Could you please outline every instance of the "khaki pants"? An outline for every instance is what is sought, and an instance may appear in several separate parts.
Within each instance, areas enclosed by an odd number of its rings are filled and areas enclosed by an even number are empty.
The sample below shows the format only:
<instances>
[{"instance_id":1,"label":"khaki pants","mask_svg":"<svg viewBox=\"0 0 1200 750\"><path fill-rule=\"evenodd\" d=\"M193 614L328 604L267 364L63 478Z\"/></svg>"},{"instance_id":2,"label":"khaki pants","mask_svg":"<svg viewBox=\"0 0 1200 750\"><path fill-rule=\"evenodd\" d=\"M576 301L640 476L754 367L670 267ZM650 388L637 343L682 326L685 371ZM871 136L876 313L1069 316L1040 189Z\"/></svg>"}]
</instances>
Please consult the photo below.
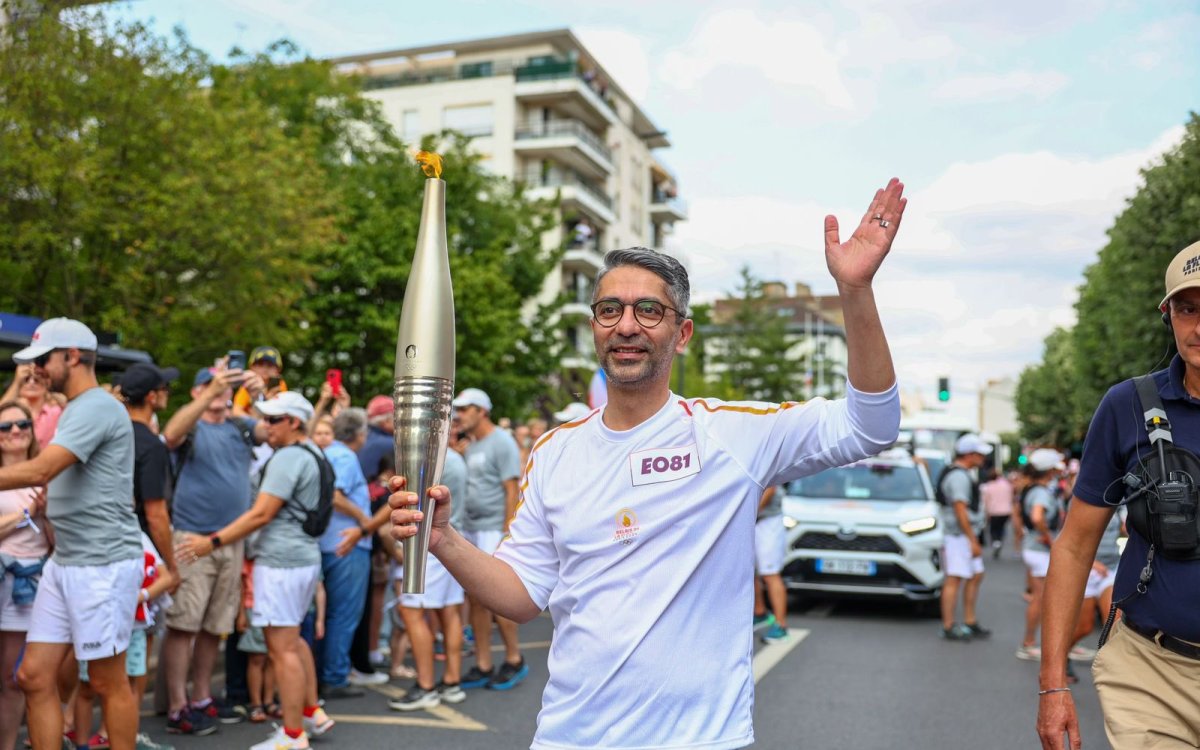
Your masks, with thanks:
<instances>
[{"instance_id":1,"label":"khaki pants","mask_svg":"<svg viewBox=\"0 0 1200 750\"><path fill-rule=\"evenodd\" d=\"M232 631L241 602L241 576L243 560L243 541L238 541L220 547L210 554L191 563L178 565L181 581L165 618L168 628L195 634L202 629L211 635L224 636ZM174 543L178 544L187 535L176 530L173 534Z\"/></svg>"},{"instance_id":2,"label":"khaki pants","mask_svg":"<svg viewBox=\"0 0 1200 750\"><path fill-rule=\"evenodd\" d=\"M1200 661L1176 654L1127 629L1122 621L1117 624L1110 639L1097 655L1093 664L1093 676L1102 707L1107 735L1113 750L1156 750L1200 748Z\"/></svg>"}]
</instances>

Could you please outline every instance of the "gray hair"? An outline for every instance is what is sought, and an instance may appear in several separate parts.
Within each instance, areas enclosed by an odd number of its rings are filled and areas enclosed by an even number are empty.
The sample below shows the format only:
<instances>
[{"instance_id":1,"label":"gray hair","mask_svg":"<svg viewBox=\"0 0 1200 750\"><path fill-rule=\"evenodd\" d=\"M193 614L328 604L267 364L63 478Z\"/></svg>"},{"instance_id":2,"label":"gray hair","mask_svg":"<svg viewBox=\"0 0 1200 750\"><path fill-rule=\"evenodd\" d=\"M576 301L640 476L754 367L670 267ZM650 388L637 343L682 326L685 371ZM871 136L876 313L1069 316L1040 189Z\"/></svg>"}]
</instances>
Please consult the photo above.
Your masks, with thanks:
<instances>
[{"instance_id":1,"label":"gray hair","mask_svg":"<svg viewBox=\"0 0 1200 750\"><path fill-rule=\"evenodd\" d=\"M605 255L603 268L596 277L595 290L599 289L600 282L609 271L622 266L634 266L647 270L661 278L667 284L667 293L672 305L684 319L689 315L688 307L690 298L690 284L687 272L681 263L672 256L643 247L634 247L612 250Z\"/></svg>"},{"instance_id":2,"label":"gray hair","mask_svg":"<svg viewBox=\"0 0 1200 750\"><path fill-rule=\"evenodd\" d=\"M333 430L335 439L343 443L350 443L367 430L367 418L365 409L357 407L350 407L341 410L333 420Z\"/></svg>"}]
</instances>

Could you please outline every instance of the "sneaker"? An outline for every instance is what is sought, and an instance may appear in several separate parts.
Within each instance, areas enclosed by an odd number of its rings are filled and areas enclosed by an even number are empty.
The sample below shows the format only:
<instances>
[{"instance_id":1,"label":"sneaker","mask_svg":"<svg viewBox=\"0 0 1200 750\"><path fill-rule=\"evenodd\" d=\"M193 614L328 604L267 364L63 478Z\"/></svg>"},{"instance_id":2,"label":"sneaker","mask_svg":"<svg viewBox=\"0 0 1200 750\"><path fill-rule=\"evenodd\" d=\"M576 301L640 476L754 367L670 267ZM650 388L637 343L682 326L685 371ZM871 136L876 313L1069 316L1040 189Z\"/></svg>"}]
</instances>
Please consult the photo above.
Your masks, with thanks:
<instances>
[{"instance_id":1,"label":"sneaker","mask_svg":"<svg viewBox=\"0 0 1200 750\"><path fill-rule=\"evenodd\" d=\"M403 697L391 700L387 703L390 709L398 711L407 712L437 707L440 703L440 696L437 688L426 690L415 684Z\"/></svg>"},{"instance_id":2,"label":"sneaker","mask_svg":"<svg viewBox=\"0 0 1200 750\"><path fill-rule=\"evenodd\" d=\"M331 686L327 685L322 687L320 691L321 696L327 700L362 697L366 694L363 688L353 684L348 683L344 685Z\"/></svg>"},{"instance_id":3,"label":"sneaker","mask_svg":"<svg viewBox=\"0 0 1200 750\"><path fill-rule=\"evenodd\" d=\"M1083 662L1090 661L1096 656L1097 650L1077 645L1068 652L1068 659L1072 661L1079 661Z\"/></svg>"},{"instance_id":4,"label":"sneaker","mask_svg":"<svg viewBox=\"0 0 1200 750\"><path fill-rule=\"evenodd\" d=\"M109 750L110 744L107 737L97 732L90 738L88 740L86 744L89 750Z\"/></svg>"},{"instance_id":5,"label":"sneaker","mask_svg":"<svg viewBox=\"0 0 1200 750\"><path fill-rule=\"evenodd\" d=\"M401 665L390 671L390 679L409 680L415 680L417 676L416 670L406 665Z\"/></svg>"},{"instance_id":6,"label":"sneaker","mask_svg":"<svg viewBox=\"0 0 1200 750\"><path fill-rule=\"evenodd\" d=\"M941 632L941 636L943 640L961 642L969 642L971 639L971 631L965 626L956 624L948 628L944 628Z\"/></svg>"},{"instance_id":7,"label":"sneaker","mask_svg":"<svg viewBox=\"0 0 1200 750\"><path fill-rule=\"evenodd\" d=\"M486 686L492 680L494 673L494 668L486 671L481 671L477 666L473 666L462 679L460 684L463 689L472 689Z\"/></svg>"},{"instance_id":8,"label":"sneaker","mask_svg":"<svg viewBox=\"0 0 1200 750\"><path fill-rule=\"evenodd\" d=\"M369 673L363 673L353 669L349 672L348 681L350 685L359 686L364 686L377 685L386 683L389 679L387 673L374 671Z\"/></svg>"},{"instance_id":9,"label":"sneaker","mask_svg":"<svg viewBox=\"0 0 1200 750\"><path fill-rule=\"evenodd\" d=\"M1015 655L1018 659L1030 661L1040 661L1041 657L1041 650L1039 646L1035 645L1021 645L1017 650Z\"/></svg>"},{"instance_id":10,"label":"sneaker","mask_svg":"<svg viewBox=\"0 0 1200 750\"><path fill-rule=\"evenodd\" d=\"M186 734L198 736L204 736L214 733L217 727L213 720L205 713L189 708L184 708L177 717L168 716L166 731L173 734Z\"/></svg>"},{"instance_id":11,"label":"sneaker","mask_svg":"<svg viewBox=\"0 0 1200 750\"><path fill-rule=\"evenodd\" d=\"M248 750L308 750L310 745L306 734L302 732L298 738L290 738L282 727L277 727L269 738L262 742L252 745Z\"/></svg>"},{"instance_id":12,"label":"sneaker","mask_svg":"<svg viewBox=\"0 0 1200 750\"><path fill-rule=\"evenodd\" d=\"M323 735L335 726L335 721L327 715L323 709L318 706L312 716L303 716L303 728L307 734L314 737Z\"/></svg>"},{"instance_id":13,"label":"sneaker","mask_svg":"<svg viewBox=\"0 0 1200 750\"><path fill-rule=\"evenodd\" d=\"M440 701L446 703L455 704L462 703L467 697L465 692L459 683L449 684L443 682L438 685L437 690Z\"/></svg>"},{"instance_id":14,"label":"sneaker","mask_svg":"<svg viewBox=\"0 0 1200 750\"><path fill-rule=\"evenodd\" d=\"M160 744L155 742L147 735L143 733L138 733L135 737L135 750L174 750L174 746Z\"/></svg>"},{"instance_id":15,"label":"sneaker","mask_svg":"<svg viewBox=\"0 0 1200 750\"><path fill-rule=\"evenodd\" d=\"M777 624L777 620L771 612L764 615L757 615L753 616L752 625L753 630L757 631L770 628L772 626Z\"/></svg>"},{"instance_id":16,"label":"sneaker","mask_svg":"<svg viewBox=\"0 0 1200 750\"><path fill-rule=\"evenodd\" d=\"M193 711L204 713L212 720L224 724L239 724L247 718L247 710L242 706L224 701L219 702L211 699L203 707L192 705Z\"/></svg>"},{"instance_id":17,"label":"sneaker","mask_svg":"<svg viewBox=\"0 0 1200 750\"><path fill-rule=\"evenodd\" d=\"M789 640L789 635L787 630L776 622L768 628L766 632L762 635L761 640L764 644L770 644L783 642Z\"/></svg>"},{"instance_id":18,"label":"sneaker","mask_svg":"<svg viewBox=\"0 0 1200 750\"><path fill-rule=\"evenodd\" d=\"M493 690L507 690L516 686L528 676L529 669L523 658L516 666L507 662L503 663L492 680L487 683L486 688Z\"/></svg>"},{"instance_id":19,"label":"sneaker","mask_svg":"<svg viewBox=\"0 0 1200 750\"><path fill-rule=\"evenodd\" d=\"M992 631L976 623L968 623L963 626L970 632L971 637L974 639L987 639L992 635Z\"/></svg>"}]
</instances>

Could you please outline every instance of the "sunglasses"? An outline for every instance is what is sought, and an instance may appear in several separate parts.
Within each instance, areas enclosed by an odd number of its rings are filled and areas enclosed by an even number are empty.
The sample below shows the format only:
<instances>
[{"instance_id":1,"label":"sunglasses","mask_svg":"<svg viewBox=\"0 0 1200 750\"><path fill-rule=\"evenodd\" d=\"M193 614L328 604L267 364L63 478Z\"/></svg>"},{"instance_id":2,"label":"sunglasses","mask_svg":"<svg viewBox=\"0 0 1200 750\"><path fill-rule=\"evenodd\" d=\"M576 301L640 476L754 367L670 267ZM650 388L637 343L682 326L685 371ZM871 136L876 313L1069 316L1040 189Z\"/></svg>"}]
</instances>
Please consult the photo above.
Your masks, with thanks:
<instances>
[{"instance_id":1,"label":"sunglasses","mask_svg":"<svg viewBox=\"0 0 1200 750\"><path fill-rule=\"evenodd\" d=\"M32 421L28 419L23 419L21 420L0 422L0 433L6 433L11 432L14 428L19 431L25 431L31 429L33 425Z\"/></svg>"},{"instance_id":2,"label":"sunglasses","mask_svg":"<svg viewBox=\"0 0 1200 750\"><path fill-rule=\"evenodd\" d=\"M33 364L39 367L45 367L51 357L56 353L64 350L58 349L54 349L33 359Z\"/></svg>"},{"instance_id":3,"label":"sunglasses","mask_svg":"<svg viewBox=\"0 0 1200 750\"><path fill-rule=\"evenodd\" d=\"M285 421L289 419L289 417L285 415L280 415L276 416L270 416L263 418L267 423L273 425L278 424Z\"/></svg>"}]
</instances>

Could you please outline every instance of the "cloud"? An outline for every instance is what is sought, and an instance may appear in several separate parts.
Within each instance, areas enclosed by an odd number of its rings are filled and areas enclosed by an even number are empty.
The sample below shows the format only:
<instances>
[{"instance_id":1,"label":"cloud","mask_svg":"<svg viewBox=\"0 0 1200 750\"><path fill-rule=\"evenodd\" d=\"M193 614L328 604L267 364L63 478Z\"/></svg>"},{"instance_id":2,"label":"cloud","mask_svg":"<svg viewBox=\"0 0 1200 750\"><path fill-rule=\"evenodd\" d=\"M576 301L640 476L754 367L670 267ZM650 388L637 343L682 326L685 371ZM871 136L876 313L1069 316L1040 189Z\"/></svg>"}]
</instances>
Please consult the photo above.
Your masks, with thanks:
<instances>
[{"instance_id":1,"label":"cloud","mask_svg":"<svg viewBox=\"0 0 1200 750\"><path fill-rule=\"evenodd\" d=\"M933 97L960 101L997 101L1031 97L1043 101L1063 89L1070 79L1059 71L1046 71L1018 71L996 74L963 75L952 78L944 82L933 91Z\"/></svg>"},{"instance_id":2,"label":"cloud","mask_svg":"<svg viewBox=\"0 0 1200 750\"><path fill-rule=\"evenodd\" d=\"M649 57L642 39L638 36L619 29L596 27L579 27L574 30L582 43L612 77L617 81L627 94L640 104L644 104L651 82Z\"/></svg>"},{"instance_id":3,"label":"cloud","mask_svg":"<svg viewBox=\"0 0 1200 750\"><path fill-rule=\"evenodd\" d=\"M667 53L660 68L660 79L669 87L686 90L695 88L714 72L729 69L751 72L769 83L802 90L826 106L842 110L854 108L854 100L843 79L837 54L829 46L825 35L813 25L799 20L766 19L748 9L730 9L712 13L702 20L684 45Z\"/></svg>"}]
</instances>

